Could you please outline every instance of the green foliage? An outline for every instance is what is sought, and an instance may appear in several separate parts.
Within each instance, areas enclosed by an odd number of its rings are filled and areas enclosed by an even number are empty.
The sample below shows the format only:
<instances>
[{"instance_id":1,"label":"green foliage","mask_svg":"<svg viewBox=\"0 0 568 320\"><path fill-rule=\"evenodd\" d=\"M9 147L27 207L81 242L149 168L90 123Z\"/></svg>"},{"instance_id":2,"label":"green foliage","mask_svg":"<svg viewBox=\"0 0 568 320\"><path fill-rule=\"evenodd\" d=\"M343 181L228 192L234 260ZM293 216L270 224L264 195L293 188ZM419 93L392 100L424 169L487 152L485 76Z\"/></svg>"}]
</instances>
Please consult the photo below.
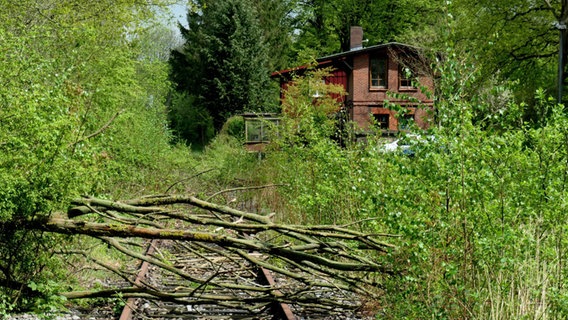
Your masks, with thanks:
<instances>
[{"instance_id":1,"label":"green foliage","mask_svg":"<svg viewBox=\"0 0 568 320\"><path fill-rule=\"evenodd\" d=\"M279 189L280 199L288 204L281 217L299 223L357 224L359 228L402 236L387 240L398 246L391 253L373 258L395 268L400 275L381 279L385 292L380 317L387 319L482 319L563 318L567 317L565 280L568 270L562 259L566 254L566 222L564 218L568 153L565 142L568 137L566 113L563 106L556 105L541 91L537 92L535 109L544 110L540 122L528 125L519 121L522 107L511 101L505 101L506 111L493 113L490 119L480 118L481 110L487 110L495 105L491 94L470 99L470 92L474 91L478 70L462 56L450 49L436 67L440 76L435 96L439 126L431 130L428 142L416 148L412 157L399 153L381 153L382 138L369 138L366 144L342 150L329 139L330 130L308 90L309 78L301 80L288 91L285 106L301 117L286 119L277 148L266 155L264 175L287 186Z\"/></svg>"},{"instance_id":2,"label":"green foliage","mask_svg":"<svg viewBox=\"0 0 568 320\"><path fill-rule=\"evenodd\" d=\"M204 171L208 172L199 188L200 192L209 192L214 191L216 192L220 190L237 186L242 186L243 182L251 180L251 177L255 176L256 165L256 155L246 151L242 144L242 140L233 137L224 133L221 133L215 137L202 153L196 156L199 164L195 169L199 172ZM224 201L220 200L221 204Z\"/></svg>"},{"instance_id":3,"label":"green foliage","mask_svg":"<svg viewBox=\"0 0 568 320\"><path fill-rule=\"evenodd\" d=\"M241 116L234 116L230 118L229 118L223 127L222 131L221 132L230 136L238 140L239 141L244 142L245 132L245 122L243 117Z\"/></svg>"},{"instance_id":4,"label":"green foliage","mask_svg":"<svg viewBox=\"0 0 568 320\"><path fill-rule=\"evenodd\" d=\"M294 17L290 13L294 10L297 0L252 0L251 2L255 8L258 14L260 28L262 31L266 46L269 53L267 71L272 72L289 67L292 53L293 36L294 28Z\"/></svg>"},{"instance_id":5,"label":"green foliage","mask_svg":"<svg viewBox=\"0 0 568 320\"><path fill-rule=\"evenodd\" d=\"M387 230L404 235L394 262L404 270L404 277L392 279L386 287L392 287L392 295L385 296L386 313L392 318L412 318L428 316L436 319L448 318L511 319L548 316L562 318L567 314L547 299L557 295L565 267L557 263L556 257L563 254L563 238L558 236L565 227L556 213L564 206L561 194L564 190L562 173L566 154L560 144L563 139L562 124L566 119L561 108L555 107L545 100L543 108L551 108L551 121L544 121L543 127L510 127L506 130L488 131L474 125L472 115L477 106L459 96L475 81L472 70L450 58L441 67L442 80L437 97L440 127L434 131L436 143L418 151L412 159L395 155L388 161L392 164L384 170L393 170L381 180L384 184L380 193L389 195L382 204ZM507 115L503 114L495 123L508 123ZM550 195L557 201L552 202L547 200Z\"/></svg>"},{"instance_id":6,"label":"green foliage","mask_svg":"<svg viewBox=\"0 0 568 320\"><path fill-rule=\"evenodd\" d=\"M57 294L61 289L61 285L50 279L49 279L44 282L40 283L36 283L32 281L28 284L31 289L38 292L41 292L42 296L43 297L40 299L30 301L33 303L31 310L37 313L45 315L50 313L52 314L63 308L64 304L67 302L66 298L61 296Z\"/></svg>"},{"instance_id":7,"label":"green foliage","mask_svg":"<svg viewBox=\"0 0 568 320\"><path fill-rule=\"evenodd\" d=\"M369 45L398 41L402 38L411 38L407 35L411 32L419 33L427 27L437 23L442 13L443 2L439 1L402 1L398 0L380 1L335 0L331 1L313 0L301 2L298 6L297 22L299 29L299 34L295 43L295 51L300 52L310 48L316 50L318 56L350 50L350 26L362 26ZM416 12L422 13L418 16Z\"/></svg>"},{"instance_id":8,"label":"green foliage","mask_svg":"<svg viewBox=\"0 0 568 320\"><path fill-rule=\"evenodd\" d=\"M350 210L348 200L344 202L344 197L337 197L337 191L343 187L351 188L340 182L350 175L349 162L338 144L332 140L337 130L335 115L339 110L340 103L337 97L344 94L343 89L339 86L331 84L326 84L322 81L330 70L316 70L307 73L304 77L298 77L287 89L282 107L283 111L281 122L278 131L278 136L273 140L272 148L277 152L268 152L266 163L274 180L287 184L285 195L289 199L290 211L286 217L296 222L307 223L331 223L343 221L342 214ZM275 172L271 168L279 168ZM316 91L318 97L314 98Z\"/></svg>"},{"instance_id":9,"label":"green foliage","mask_svg":"<svg viewBox=\"0 0 568 320\"><path fill-rule=\"evenodd\" d=\"M173 52L171 61L173 78L181 92L186 92L195 97L198 105L206 109L213 118L214 126L218 131L229 117L245 111L266 111L268 107L267 103L271 101L268 64L268 54L255 10L248 0L225 0L214 2L201 6L199 11L188 13L189 29L182 28L182 34L186 42L181 50Z\"/></svg>"},{"instance_id":10,"label":"green foliage","mask_svg":"<svg viewBox=\"0 0 568 320\"><path fill-rule=\"evenodd\" d=\"M555 92L558 65L559 33L553 24L559 21L565 21L567 1L478 1L474 3L459 0L452 3L450 10L456 20L455 33L452 38L457 46L475 55L480 64L481 74L478 81L487 85L492 78L496 77L500 80L516 81L514 93L521 100L531 102L525 112L525 118L535 120L539 117L531 110L533 94L538 88L545 88L547 92L551 93Z\"/></svg>"},{"instance_id":11,"label":"green foliage","mask_svg":"<svg viewBox=\"0 0 568 320\"><path fill-rule=\"evenodd\" d=\"M317 143L323 139L333 136L336 126L334 116L340 110L342 99L337 99L345 94L344 90L340 85L326 84L324 78L328 76L331 70L327 69L318 69L309 71L304 76L295 78L288 87L285 93L285 97L282 103L282 111L283 121L281 130L283 134L282 139L287 139L291 140L289 144L296 145L301 142L305 145L313 143Z\"/></svg>"},{"instance_id":12,"label":"green foliage","mask_svg":"<svg viewBox=\"0 0 568 320\"><path fill-rule=\"evenodd\" d=\"M6 25L0 31L0 37L4 46L0 62L3 66L0 77L2 84L0 91L0 118L2 122L0 129L0 192L2 199L0 206L0 221L10 221L42 219L50 215L63 201L79 187L79 179L83 172L79 165L84 161L90 161L79 155L70 153L68 143L74 138L72 128L78 122L67 114L74 100L68 93L67 82L70 76L70 71L59 69L54 60L33 49L36 45L43 28L34 25L27 30L29 37L23 37ZM44 249L53 245L60 237L45 236L38 232L21 231L11 228L3 228L0 232L0 279L22 283L38 277L37 273L51 260L50 253ZM18 290L8 289L0 289L0 295L5 303L3 307L15 307L21 303L29 303L18 299ZM23 50L27 51L25 55L20 54ZM77 170L68 170L78 166ZM5 297L16 297L12 300Z\"/></svg>"},{"instance_id":13,"label":"green foliage","mask_svg":"<svg viewBox=\"0 0 568 320\"><path fill-rule=\"evenodd\" d=\"M191 96L186 93L181 93L175 92L173 96L168 114L171 128L175 137L190 144L195 149L202 149L214 136L213 120L208 111L202 106L197 103L195 96Z\"/></svg>"},{"instance_id":14,"label":"green foliage","mask_svg":"<svg viewBox=\"0 0 568 320\"><path fill-rule=\"evenodd\" d=\"M130 0L86 2L68 0L64 1L0 1L1 10L0 40L2 44L0 84L0 221L9 223L0 232L0 313L25 308L45 310L58 305L53 295L57 288L55 284L66 276L56 271L60 266L55 251L68 240L64 237L18 229L21 221L42 220L66 209L69 199L84 194L107 192L105 182L128 181L138 183L143 172L156 167L156 160L170 149L164 104L169 84L166 64L141 53L144 49L131 43L131 35L144 30L138 28L143 20L151 19L153 8ZM26 297L26 291L35 289L42 294Z\"/></svg>"}]
</instances>

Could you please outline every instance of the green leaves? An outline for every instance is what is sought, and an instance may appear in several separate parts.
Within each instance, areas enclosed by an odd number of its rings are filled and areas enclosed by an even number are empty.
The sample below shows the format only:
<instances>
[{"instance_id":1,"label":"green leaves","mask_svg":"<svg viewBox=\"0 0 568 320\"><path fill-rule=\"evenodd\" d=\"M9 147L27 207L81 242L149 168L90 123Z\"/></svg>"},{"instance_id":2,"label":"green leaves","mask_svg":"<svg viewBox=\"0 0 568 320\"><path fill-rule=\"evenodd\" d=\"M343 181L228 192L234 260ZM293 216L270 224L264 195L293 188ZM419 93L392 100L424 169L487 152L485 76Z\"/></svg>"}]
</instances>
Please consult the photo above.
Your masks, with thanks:
<instances>
[{"instance_id":1,"label":"green leaves","mask_svg":"<svg viewBox=\"0 0 568 320\"><path fill-rule=\"evenodd\" d=\"M186 42L181 50L173 54L172 59L173 76L180 92L185 92L195 97L197 105L205 108L213 118L215 127L218 131L228 117L245 111L252 112L269 110L271 100L269 92L269 85L268 53L254 8L248 0L226 0L213 2L198 12L189 12L189 29L182 31Z\"/></svg>"},{"instance_id":2,"label":"green leaves","mask_svg":"<svg viewBox=\"0 0 568 320\"><path fill-rule=\"evenodd\" d=\"M163 150L168 150L169 137L165 124L166 115L163 104L168 87L166 64L142 59L129 42L127 32L136 32L136 26L142 23L141 18L150 18L151 8L145 4L128 0L87 2L71 0L59 1L25 1L1 1L0 48L0 170L0 220L13 222L17 226L19 221L43 219L65 208L67 200L79 194L105 192L99 187L102 180L111 178L136 180L130 174L152 165ZM64 242L61 238L16 228L16 230L0 230L0 281L9 280L23 288L30 282L42 290L53 286L45 281L46 271L53 276L56 263L52 251ZM21 300L19 290L1 287L0 300L9 302L10 307L32 307L35 299Z\"/></svg>"},{"instance_id":3,"label":"green leaves","mask_svg":"<svg viewBox=\"0 0 568 320\"><path fill-rule=\"evenodd\" d=\"M566 254L566 190L568 155L568 119L563 105L558 105L542 91L537 91L537 100L531 107L543 111L538 123L521 122L520 108L506 92L511 89L504 85L495 92L472 98L479 69L451 49L437 68L440 77L436 90L438 126L430 130L431 140L411 157L396 153L382 153L378 151L385 142L381 137L367 137L367 142L350 149L339 149L329 138L325 112L320 112L310 92L318 78L304 77L288 89L284 107L289 118L284 121L284 131L275 152L267 154L266 164L286 187L280 192L290 207L287 214L302 223L356 224L361 228L372 228L378 233L397 234L402 237L391 239L398 249L385 256L373 257L398 268L401 276L381 280L386 293L381 304L386 318L422 318L426 315L438 319L474 318L487 319L494 316L509 319L546 316L561 318L567 317L564 284L568 269L558 258ZM498 104L504 112L484 113ZM493 100L500 94L501 103ZM533 305L526 301L540 301Z\"/></svg>"},{"instance_id":4,"label":"green leaves","mask_svg":"<svg viewBox=\"0 0 568 320\"><path fill-rule=\"evenodd\" d=\"M305 50L312 50L319 56L350 50L350 26L363 26L364 36L368 41L368 45L373 45L407 39L414 43L416 38L424 41L424 30L432 25L436 24L442 13L443 2L439 1L415 1L399 0L377 1L343 0L323 1L313 0L298 3L296 17L298 29L294 49L298 54Z\"/></svg>"},{"instance_id":5,"label":"green leaves","mask_svg":"<svg viewBox=\"0 0 568 320\"><path fill-rule=\"evenodd\" d=\"M456 46L462 48L474 54L481 68L480 80L486 83L493 78L503 80L518 81L515 90L515 94L520 100L531 101L534 92L540 87L544 88L550 93L555 91L557 68L559 35L553 24L566 9L567 1L518 1L514 0L486 1L471 2L458 0L453 3L451 10L456 18L455 39ZM527 109L525 116L535 120L539 119Z\"/></svg>"}]
</instances>

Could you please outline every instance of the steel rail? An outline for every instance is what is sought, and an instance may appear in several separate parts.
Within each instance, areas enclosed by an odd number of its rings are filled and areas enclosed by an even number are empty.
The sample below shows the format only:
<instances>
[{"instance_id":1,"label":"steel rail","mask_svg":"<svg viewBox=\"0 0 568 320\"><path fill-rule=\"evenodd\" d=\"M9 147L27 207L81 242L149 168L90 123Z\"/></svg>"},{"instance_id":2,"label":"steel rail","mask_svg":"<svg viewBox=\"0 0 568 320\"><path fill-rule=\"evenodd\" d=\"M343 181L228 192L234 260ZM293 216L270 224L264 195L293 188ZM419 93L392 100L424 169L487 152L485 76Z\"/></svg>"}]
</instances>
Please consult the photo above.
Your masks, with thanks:
<instances>
[{"instance_id":1,"label":"steel rail","mask_svg":"<svg viewBox=\"0 0 568 320\"><path fill-rule=\"evenodd\" d=\"M296 317L287 303L274 302L270 308L273 318L279 320L296 320ZM259 267L257 275L257 282L262 285L276 286L274 278L269 270L262 267ZM134 312L136 309L136 302L138 298L128 298L120 316L119 320L131 320ZM141 284L142 278L145 277L150 265L147 261L142 261L140 268L135 280L135 284L137 285ZM145 255L148 256L153 254L155 250L155 246L158 244L158 240L152 240L148 245ZM274 294L279 295L280 291L276 290Z\"/></svg>"},{"instance_id":2,"label":"steel rail","mask_svg":"<svg viewBox=\"0 0 568 320\"><path fill-rule=\"evenodd\" d=\"M132 298L128 298L121 314L119 320L131 320L134 311L137 298L130 297ZM140 264L140 269L135 280L135 285L141 284L141 279L145 276L147 272L150 264L146 261L142 261L141 266ZM153 254L155 250L155 246L158 242L158 240L152 240L148 245L145 255L148 256Z\"/></svg>"},{"instance_id":3,"label":"steel rail","mask_svg":"<svg viewBox=\"0 0 568 320\"><path fill-rule=\"evenodd\" d=\"M274 319L289 320L297 320L291 309L289 305L285 303L274 302L271 307ZM271 272L267 269L260 267L258 273L258 282L264 285L268 285L275 288L275 282ZM277 289L274 294L281 294Z\"/></svg>"}]
</instances>

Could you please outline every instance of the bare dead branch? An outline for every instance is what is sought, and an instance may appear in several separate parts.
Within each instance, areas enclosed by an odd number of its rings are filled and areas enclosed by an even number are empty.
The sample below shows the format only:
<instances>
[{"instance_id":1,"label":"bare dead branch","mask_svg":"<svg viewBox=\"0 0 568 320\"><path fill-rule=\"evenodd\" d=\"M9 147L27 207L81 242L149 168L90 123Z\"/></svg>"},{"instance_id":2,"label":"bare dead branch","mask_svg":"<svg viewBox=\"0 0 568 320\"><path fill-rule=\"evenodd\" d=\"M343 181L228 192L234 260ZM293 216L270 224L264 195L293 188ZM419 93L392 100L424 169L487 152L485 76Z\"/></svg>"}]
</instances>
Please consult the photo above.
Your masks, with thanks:
<instances>
[{"instance_id":1,"label":"bare dead branch","mask_svg":"<svg viewBox=\"0 0 568 320\"><path fill-rule=\"evenodd\" d=\"M80 138L72 144L71 143L70 147L78 144L82 142L90 139L102 133L110 127L110 126L114 121L123 111L119 111L108 120L104 125L94 132L88 135L81 138Z\"/></svg>"},{"instance_id":2,"label":"bare dead branch","mask_svg":"<svg viewBox=\"0 0 568 320\"><path fill-rule=\"evenodd\" d=\"M267 184L269 185L256 186L252 186L233 188L227 189L219 191L213 194L206 199L206 201L209 201L213 199L217 196L225 193L243 191L247 191L261 189L276 187L281 186L285 186L285 184Z\"/></svg>"},{"instance_id":3,"label":"bare dead branch","mask_svg":"<svg viewBox=\"0 0 568 320\"><path fill-rule=\"evenodd\" d=\"M82 219L49 218L44 220L0 222L0 228L16 227L55 233L91 236L129 260L135 259L150 264L150 271L168 280L162 281L131 279L132 273L101 261L84 252L66 252L83 255L86 259L125 280L123 285L96 291L68 292L61 294L70 299L120 296L124 298L137 297L152 300L161 300L183 305L207 304L252 311L261 309L273 302L292 303L310 308L333 310L340 308L356 308L358 303L344 297L376 297L381 287L371 279L394 273L390 268L382 265L374 257L392 249L393 245L379 241L380 237L397 237L389 234L367 234L349 228L352 224L342 226L328 225L315 226L282 224L268 216L244 211L203 200L191 195L155 195L131 200L116 201L86 197L72 201L75 206L68 210L68 217ZM256 272L260 267L270 270L287 281L269 286L256 283ZM140 239L161 239L162 246L157 254L148 255L143 252ZM230 191L246 190L239 187ZM273 185L255 187L260 189ZM341 296L341 300L332 297Z\"/></svg>"},{"instance_id":4,"label":"bare dead branch","mask_svg":"<svg viewBox=\"0 0 568 320\"><path fill-rule=\"evenodd\" d=\"M190 177L177 181L171 185L166 189L165 194L169 194L167 193L176 185L183 182L190 180L208 172L215 170L216 169L212 168L200 172Z\"/></svg>"}]
</instances>

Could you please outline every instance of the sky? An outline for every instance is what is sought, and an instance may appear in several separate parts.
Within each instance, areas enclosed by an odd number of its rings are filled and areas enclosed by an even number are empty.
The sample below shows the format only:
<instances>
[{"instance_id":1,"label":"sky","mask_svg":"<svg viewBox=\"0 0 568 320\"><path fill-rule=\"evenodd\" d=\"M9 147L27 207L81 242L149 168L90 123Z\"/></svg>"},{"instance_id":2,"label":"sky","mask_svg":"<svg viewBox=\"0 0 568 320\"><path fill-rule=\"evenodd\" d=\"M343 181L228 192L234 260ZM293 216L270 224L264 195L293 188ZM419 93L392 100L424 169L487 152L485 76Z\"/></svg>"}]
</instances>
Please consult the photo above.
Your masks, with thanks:
<instances>
[{"instance_id":1,"label":"sky","mask_svg":"<svg viewBox=\"0 0 568 320\"><path fill-rule=\"evenodd\" d=\"M187 1L179 1L175 4L173 4L169 6L170 10L172 16L168 24L177 30L177 23L179 22L183 25L187 27L187 17L186 19L187 11Z\"/></svg>"}]
</instances>

